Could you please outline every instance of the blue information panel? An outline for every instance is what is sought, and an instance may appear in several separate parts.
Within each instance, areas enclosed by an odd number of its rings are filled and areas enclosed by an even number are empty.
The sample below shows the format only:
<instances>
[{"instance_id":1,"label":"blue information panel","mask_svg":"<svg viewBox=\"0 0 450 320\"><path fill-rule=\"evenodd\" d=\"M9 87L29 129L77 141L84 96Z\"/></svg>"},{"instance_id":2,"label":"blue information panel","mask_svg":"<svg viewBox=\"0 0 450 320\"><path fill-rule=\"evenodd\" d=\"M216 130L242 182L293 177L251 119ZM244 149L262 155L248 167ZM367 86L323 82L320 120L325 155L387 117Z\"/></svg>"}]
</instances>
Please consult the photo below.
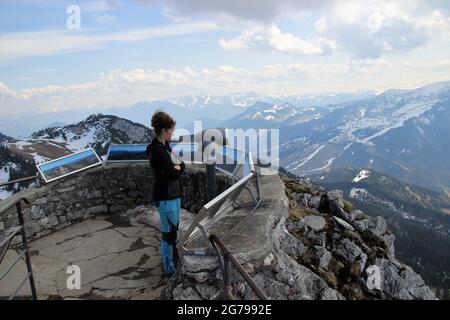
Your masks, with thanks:
<instances>
[{"instance_id":1,"label":"blue information panel","mask_svg":"<svg viewBox=\"0 0 450 320\"><path fill-rule=\"evenodd\" d=\"M148 161L146 151L148 144L132 144L126 145L111 145L106 158L106 162L133 162ZM182 160L186 162L195 162L193 161L202 162L201 153L196 155L198 145L195 143L180 143L172 142L171 144L172 152ZM174 157L172 159L174 160L178 157Z\"/></svg>"},{"instance_id":2,"label":"blue information panel","mask_svg":"<svg viewBox=\"0 0 450 320\"><path fill-rule=\"evenodd\" d=\"M47 162L43 164L37 165L37 168L40 173L45 181L45 182L49 182L72 174L89 168L98 165L102 163L102 161L92 148L82 151Z\"/></svg>"},{"instance_id":3,"label":"blue information panel","mask_svg":"<svg viewBox=\"0 0 450 320\"><path fill-rule=\"evenodd\" d=\"M111 145L108 152L106 159L107 162L123 162L144 161L148 161L146 153L146 149L149 144L125 144L123 145Z\"/></svg>"},{"instance_id":4,"label":"blue information panel","mask_svg":"<svg viewBox=\"0 0 450 320\"><path fill-rule=\"evenodd\" d=\"M252 171L251 170L249 159L245 157L244 152L227 145L219 145L214 149L217 153L215 157L217 167L229 173L233 173L239 162L243 165L242 172L239 174L244 176ZM127 144L123 145L111 145L106 158L106 162L143 162L148 161L146 151L148 144ZM198 143L184 142L171 142L172 154L172 161L178 164L181 160L187 163L204 163L206 155L203 154L202 149ZM207 143L203 145L203 148L209 144Z\"/></svg>"}]
</instances>

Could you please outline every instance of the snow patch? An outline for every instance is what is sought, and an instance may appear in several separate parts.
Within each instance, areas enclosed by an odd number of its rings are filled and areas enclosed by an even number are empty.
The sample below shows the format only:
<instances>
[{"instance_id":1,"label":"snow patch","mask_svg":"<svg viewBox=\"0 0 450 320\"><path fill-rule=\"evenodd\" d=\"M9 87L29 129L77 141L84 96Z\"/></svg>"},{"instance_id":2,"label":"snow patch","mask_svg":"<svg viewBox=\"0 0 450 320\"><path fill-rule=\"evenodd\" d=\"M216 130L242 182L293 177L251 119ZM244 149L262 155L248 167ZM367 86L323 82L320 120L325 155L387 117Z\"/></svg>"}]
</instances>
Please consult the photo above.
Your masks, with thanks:
<instances>
[{"instance_id":1,"label":"snow patch","mask_svg":"<svg viewBox=\"0 0 450 320\"><path fill-rule=\"evenodd\" d=\"M33 160L37 163L35 164L41 164L46 162L50 160L52 160L46 157L44 157L40 155L36 152L33 153L28 153L35 159Z\"/></svg>"},{"instance_id":2,"label":"snow patch","mask_svg":"<svg viewBox=\"0 0 450 320\"><path fill-rule=\"evenodd\" d=\"M317 155L320 151L321 150L326 146L324 145L322 145L316 149L312 154L307 157L300 160L301 161L300 164L299 164L292 169L293 170L299 169L298 168L303 166L309 161Z\"/></svg>"},{"instance_id":3,"label":"snow patch","mask_svg":"<svg viewBox=\"0 0 450 320\"><path fill-rule=\"evenodd\" d=\"M7 198L13 194L13 191L6 191L5 188L0 188L0 200L3 200Z\"/></svg>"},{"instance_id":4,"label":"snow patch","mask_svg":"<svg viewBox=\"0 0 450 320\"><path fill-rule=\"evenodd\" d=\"M10 175L9 170L7 166L4 166L4 167L0 169L0 182L5 182L9 181Z\"/></svg>"},{"instance_id":5,"label":"snow patch","mask_svg":"<svg viewBox=\"0 0 450 320\"><path fill-rule=\"evenodd\" d=\"M260 111L258 111L258 112L254 114L251 118L252 119L261 119L263 117Z\"/></svg>"},{"instance_id":6,"label":"snow patch","mask_svg":"<svg viewBox=\"0 0 450 320\"><path fill-rule=\"evenodd\" d=\"M425 134L423 130L420 126L417 126L418 131L422 134L421 135L425 136Z\"/></svg>"},{"instance_id":7,"label":"snow patch","mask_svg":"<svg viewBox=\"0 0 450 320\"><path fill-rule=\"evenodd\" d=\"M358 174L352 181L354 183L356 183L360 181L369 177L370 175L370 171L368 170L361 170Z\"/></svg>"},{"instance_id":8,"label":"snow patch","mask_svg":"<svg viewBox=\"0 0 450 320\"><path fill-rule=\"evenodd\" d=\"M91 144L95 141L95 129L90 129L88 132L79 138L75 138L73 134L74 133L69 132L67 135L68 139L67 146L67 148L73 151L79 151L87 148Z\"/></svg>"},{"instance_id":9,"label":"snow patch","mask_svg":"<svg viewBox=\"0 0 450 320\"><path fill-rule=\"evenodd\" d=\"M21 150L24 150L24 146L28 146L33 144L32 143L28 141L17 141L19 142L11 143L13 145L17 148Z\"/></svg>"},{"instance_id":10,"label":"snow patch","mask_svg":"<svg viewBox=\"0 0 450 320\"><path fill-rule=\"evenodd\" d=\"M317 171L321 171L326 169L331 166L333 162L336 158L332 158L328 160L327 161L325 165L325 166L311 170L308 171L308 173L316 172Z\"/></svg>"},{"instance_id":11,"label":"snow patch","mask_svg":"<svg viewBox=\"0 0 450 320\"><path fill-rule=\"evenodd\" d=\"M366 189L362 188L352 188L350 192L350 193L349 197L352 198L360 198L358 197L366 196L368 193Z\"/></svg>"}]
</instances>

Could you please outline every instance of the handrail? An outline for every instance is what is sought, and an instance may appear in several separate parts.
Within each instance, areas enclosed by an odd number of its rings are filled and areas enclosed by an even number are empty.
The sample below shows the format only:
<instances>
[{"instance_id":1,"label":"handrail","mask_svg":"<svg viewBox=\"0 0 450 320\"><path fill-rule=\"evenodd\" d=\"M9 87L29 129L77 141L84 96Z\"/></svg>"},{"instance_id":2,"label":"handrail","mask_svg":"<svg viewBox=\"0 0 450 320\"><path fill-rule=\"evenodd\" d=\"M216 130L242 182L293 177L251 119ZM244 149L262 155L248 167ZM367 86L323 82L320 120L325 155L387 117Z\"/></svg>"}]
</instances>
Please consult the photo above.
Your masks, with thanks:
<instances>
[{"instance_id":1,"label":"handrail","mask_svg":"<svg viewBox=\"0 0 450 320\"><path fill-rule=\"evenodd\" d=\"M22 201L24 201L29 207L30 205L30 204L29 200L23 197L17 199L13 202L7 207L0 211L0 215L4 214L7 211L18 204Z\"/></svg>"},{"instance_id":2,"label":"handrail","mask_svg":"<svg viewBox=\"0 0 450 320\"><path fill-rule=\"evenodd\" d=\"M224 284L224 293L228 298L232 299L230 284L229 273L229 261L235 266L237 270L242 276L247 283L253 290L260 300L268 300L268 298L262 291L255 282L231 253L221 240L215 235L211 234L209 237L210 242L215 250L219 260L219 264L222 272Z\"/></svg>"},{"instance_id":3,"label":"handrail","mask_svg":"<svg viewBox=\"0 0 450 320\"><path fill-rule=\"evenodd\" d=\"M27 275L15 290L13 294L8 299L13 299L17 294L26 282L27 277L30 283L30 288L32 296L32 299L37 300L36 290L32 268L29 250L25 229L25 225L22 211L21 202L25 202L29 207L30 203L26 198L22 197L17 199L1 211L0 210L0 215L3 214L16 205L17 214L19 222L22 241L22 248L25 255L25 260L27 268ZM1 276L4 277L12 268L7 268L8 270ZM4 250L6 251L10 244L9 242ZM17 260L13 263L16 264Z\"/></svg>"},{"instance_id":4,"label":"handrail","mask_svg":"<svg viewBox=\"0 0 450 320\"><path fill-rule=\"evenodd\" d=\"M38 179L38 173L34 176L32 176L18 179L10 181L4 182L0 182L0 187L2 187L6 186L20 182L32 180Z\"/></svg>"}]
</instances>

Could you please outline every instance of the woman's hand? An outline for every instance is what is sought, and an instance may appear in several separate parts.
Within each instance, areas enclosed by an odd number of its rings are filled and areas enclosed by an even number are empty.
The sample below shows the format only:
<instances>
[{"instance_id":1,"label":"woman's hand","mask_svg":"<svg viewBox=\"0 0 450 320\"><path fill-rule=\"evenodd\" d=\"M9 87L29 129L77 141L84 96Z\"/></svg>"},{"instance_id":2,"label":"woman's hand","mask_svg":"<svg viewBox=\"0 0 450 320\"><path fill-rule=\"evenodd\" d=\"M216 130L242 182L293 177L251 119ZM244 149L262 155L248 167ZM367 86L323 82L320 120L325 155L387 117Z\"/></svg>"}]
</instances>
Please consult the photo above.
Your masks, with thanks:
<instances>
[{"instance_id":1,"label":"woman's hand","mask_svg":"<svg viewBox=\"0 0 450 320\"><path fill-rule=\"evenodd\" d=\"M180 171L181 169L180 165L175 165L174 167L175 169Z\"/></svg>"}]
</instances>

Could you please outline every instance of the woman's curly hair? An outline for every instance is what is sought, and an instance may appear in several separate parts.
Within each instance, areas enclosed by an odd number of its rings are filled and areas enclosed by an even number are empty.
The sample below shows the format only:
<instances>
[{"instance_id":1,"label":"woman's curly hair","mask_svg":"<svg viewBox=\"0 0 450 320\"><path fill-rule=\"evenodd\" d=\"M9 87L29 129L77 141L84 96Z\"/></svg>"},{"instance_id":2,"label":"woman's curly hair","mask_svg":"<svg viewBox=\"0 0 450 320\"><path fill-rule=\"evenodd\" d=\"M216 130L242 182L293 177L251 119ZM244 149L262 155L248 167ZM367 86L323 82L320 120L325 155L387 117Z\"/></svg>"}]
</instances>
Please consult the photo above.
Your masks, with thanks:
<instances>
[{"instance_id":1,"label":"woman's curly hair","mask_svg":"<svg viewBox=\"0 0 450 320\"><path fill-rule=\"evenodd\" d=\"M176 122L170 115L165 112L161 111L155 111L151 119L151 126L152 126L154 130L156 135L160 135L163 129L169 129L173 128L176 124Z\"/></svg>"}]
</instances>

